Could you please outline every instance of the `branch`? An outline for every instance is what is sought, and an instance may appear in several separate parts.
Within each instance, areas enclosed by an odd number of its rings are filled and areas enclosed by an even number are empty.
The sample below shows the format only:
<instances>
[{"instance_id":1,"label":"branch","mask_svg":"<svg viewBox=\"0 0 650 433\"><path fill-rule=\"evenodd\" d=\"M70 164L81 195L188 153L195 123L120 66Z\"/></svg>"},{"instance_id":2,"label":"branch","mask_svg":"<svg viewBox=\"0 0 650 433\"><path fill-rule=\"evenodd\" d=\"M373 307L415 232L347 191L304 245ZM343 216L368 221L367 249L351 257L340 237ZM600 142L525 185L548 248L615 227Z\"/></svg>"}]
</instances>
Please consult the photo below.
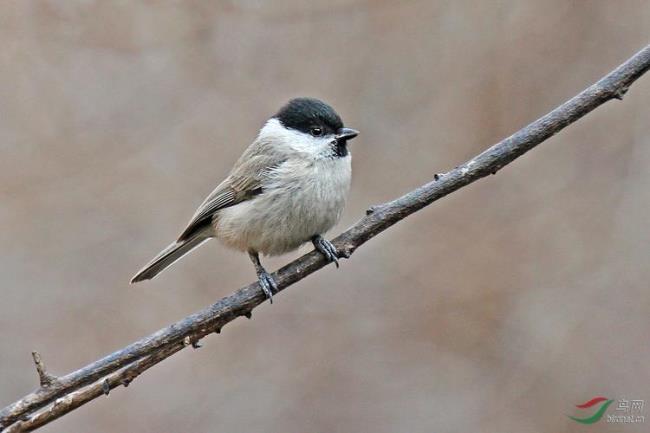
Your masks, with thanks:
<instances>
[{"instance_id":1,"label":"branch","mask_svg":"<svg viewBox=\"0 0 650 433\"><path fill-rule=\"evenodd\" d=\"M188 345L197 347L200 339L214 332L219 333L222 327L239 316L250 316L252 310L267 299L257 283L253 283L220 300L216 303L124 348L48 384L42 384L38 389L0 411L0 427L13 432L30 430L43 425L120 385L127 385L134 377ZM432 181L390 202L372 207L360 221L333 240L340 256L349 258L353 252L367 241L406 217L439 199L473 182L496 172L512 161L611 99L621 99L633 82L650 69L650 44L600 80L557 108L463 164L441 176L436 175ZM318 252L310 252L273 273L280 291L325 266L325 260Z\"/></svg>"},{"instance_id":2,"label":"branch","mask_svg":"<svg viewBox=\"0 0 650 433\"><path fill-rule=\"evenodd\" d=\"M3 431L3 433L14 433L31 431L44 425L93 400L103 395L109 396L110 390L121 385L126 387L141 373L185 347L183 343L176 343L137 361L125 368L109 375L106 379L99 381L78 391L73 392L55 400L48 408L13 424Z\"/></svg>"}]
</instances>

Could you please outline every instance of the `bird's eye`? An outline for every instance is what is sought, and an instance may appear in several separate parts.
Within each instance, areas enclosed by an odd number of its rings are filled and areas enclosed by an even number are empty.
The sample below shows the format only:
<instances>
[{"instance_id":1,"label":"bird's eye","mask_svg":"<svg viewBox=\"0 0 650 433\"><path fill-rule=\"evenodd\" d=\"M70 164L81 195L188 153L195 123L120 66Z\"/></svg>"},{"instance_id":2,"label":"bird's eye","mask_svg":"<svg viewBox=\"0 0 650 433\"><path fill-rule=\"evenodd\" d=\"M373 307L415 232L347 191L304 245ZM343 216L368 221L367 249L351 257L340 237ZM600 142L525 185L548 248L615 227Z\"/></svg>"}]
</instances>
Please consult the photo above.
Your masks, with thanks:
<instances>
[{"instance_id":1,"label":"bird's eye","mask_svg":"<svg viewBox=\"0 0 650 433\"><path fill-rule=\"evenodd\" d=\"M316 127L312 127L310 131L311 135L315 137L321 136L323 133L323 132L322 128Z\"/></svg>"}]
</instances>

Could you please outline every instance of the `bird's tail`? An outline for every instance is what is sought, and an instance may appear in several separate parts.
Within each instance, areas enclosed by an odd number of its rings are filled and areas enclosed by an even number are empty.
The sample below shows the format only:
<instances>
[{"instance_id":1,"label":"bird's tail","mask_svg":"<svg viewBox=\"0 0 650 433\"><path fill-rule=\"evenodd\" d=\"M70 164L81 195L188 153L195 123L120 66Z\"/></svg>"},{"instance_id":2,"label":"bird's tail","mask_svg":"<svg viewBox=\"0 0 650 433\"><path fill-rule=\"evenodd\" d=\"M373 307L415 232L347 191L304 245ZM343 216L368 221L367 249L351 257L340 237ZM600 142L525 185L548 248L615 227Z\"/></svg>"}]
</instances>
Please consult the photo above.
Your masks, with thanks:
<instances>
[{"instance_id":1,"label":"bird's tail","mask_svg":"<svg viewBox=\"0 0 650 433\"><path fill-rule=\"evenodd\" d=\"M171 244L161 252L139 271L130 281L131 284L141 281L151 279L182 257L210 238L206 231L199 231L190 237L181 241L177 241Z\"/></svg>"}]
</instances>

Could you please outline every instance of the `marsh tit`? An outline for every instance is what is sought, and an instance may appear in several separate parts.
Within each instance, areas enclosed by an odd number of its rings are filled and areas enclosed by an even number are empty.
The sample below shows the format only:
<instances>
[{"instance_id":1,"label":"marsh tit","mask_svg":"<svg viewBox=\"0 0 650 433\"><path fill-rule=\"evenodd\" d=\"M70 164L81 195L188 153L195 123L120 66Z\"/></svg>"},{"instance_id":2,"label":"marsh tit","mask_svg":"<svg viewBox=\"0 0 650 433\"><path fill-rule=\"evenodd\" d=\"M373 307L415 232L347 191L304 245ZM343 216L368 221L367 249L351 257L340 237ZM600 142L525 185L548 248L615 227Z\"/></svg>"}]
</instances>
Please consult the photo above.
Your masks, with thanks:
<instances>
[{"instance_id":1,"label":"marsh tit","mask_svg":"<svg viewBox=\"0 0 650 433\"><path fill-rule=\"evenodd\" d=\"M348 141L357 136L359 131L344 127L342 120L332 107L320 100L309 98L298 98L290 101L265 123L254 142L247 148L235 164L230 173L203 202L177 240L164 249L132 278L131 283L150 279L210 238L217 238L228 247L247 252L254 265L262 289L271 302L278 285L260 263L259 254L271 256L289 252L310 241L327 260L338 265L336 248L321 236L339 221L344 207L351 180L351 157L347 147Z\"/></svg>"}]
</instances>

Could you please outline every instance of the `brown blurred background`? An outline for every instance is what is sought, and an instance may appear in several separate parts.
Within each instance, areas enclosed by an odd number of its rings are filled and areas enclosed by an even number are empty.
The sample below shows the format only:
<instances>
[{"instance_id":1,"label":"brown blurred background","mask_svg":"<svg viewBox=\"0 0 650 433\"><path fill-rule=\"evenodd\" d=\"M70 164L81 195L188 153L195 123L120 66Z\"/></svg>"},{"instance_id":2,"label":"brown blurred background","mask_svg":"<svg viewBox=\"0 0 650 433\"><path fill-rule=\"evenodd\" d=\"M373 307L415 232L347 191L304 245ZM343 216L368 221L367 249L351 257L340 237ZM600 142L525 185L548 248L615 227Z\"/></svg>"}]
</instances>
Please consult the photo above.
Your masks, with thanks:
<instances>
[{"instance_id":1,"label":"brown blurred background","mask_svg":"<svg viewBox=\"0 0 650 433\"><path fill-rule=\"evenodd\" d=\"M460 163L566 100L626 59L650 41L650 4L646 1L381 1L339 0L321 3L238 1L143 1L139 2L53 1L3 2L0 6L0 285L0 407L33 390L37 381L29 351L39 349L53 374L67 373L201 308L256 278L247 257L210 242L152 282L129 287L130 276L177 235L202 199L221 180L265 119L290 97L308 95L326 99L361 136L352 143L354 174L350 199L342 222L329 237L355 222L368 206L396 197ZM634 85L623 102L610 102L494 176L462 190L402 222L363 247L337 271L332 265L281 294L274 305L257 308L252 321L238 320L205 341L202 350L179 353L133 382L42 429L47 432L566 432L573 431L640 432L650 428L650 408L645 407L646 424L581 426L565 414L585 415L572 406L596 396L650 402L650 282L648 214L650 210L650 75ZM298 253L266 261L270 270L309 250L306 246Z\"/></svg>"}]
</instances>

